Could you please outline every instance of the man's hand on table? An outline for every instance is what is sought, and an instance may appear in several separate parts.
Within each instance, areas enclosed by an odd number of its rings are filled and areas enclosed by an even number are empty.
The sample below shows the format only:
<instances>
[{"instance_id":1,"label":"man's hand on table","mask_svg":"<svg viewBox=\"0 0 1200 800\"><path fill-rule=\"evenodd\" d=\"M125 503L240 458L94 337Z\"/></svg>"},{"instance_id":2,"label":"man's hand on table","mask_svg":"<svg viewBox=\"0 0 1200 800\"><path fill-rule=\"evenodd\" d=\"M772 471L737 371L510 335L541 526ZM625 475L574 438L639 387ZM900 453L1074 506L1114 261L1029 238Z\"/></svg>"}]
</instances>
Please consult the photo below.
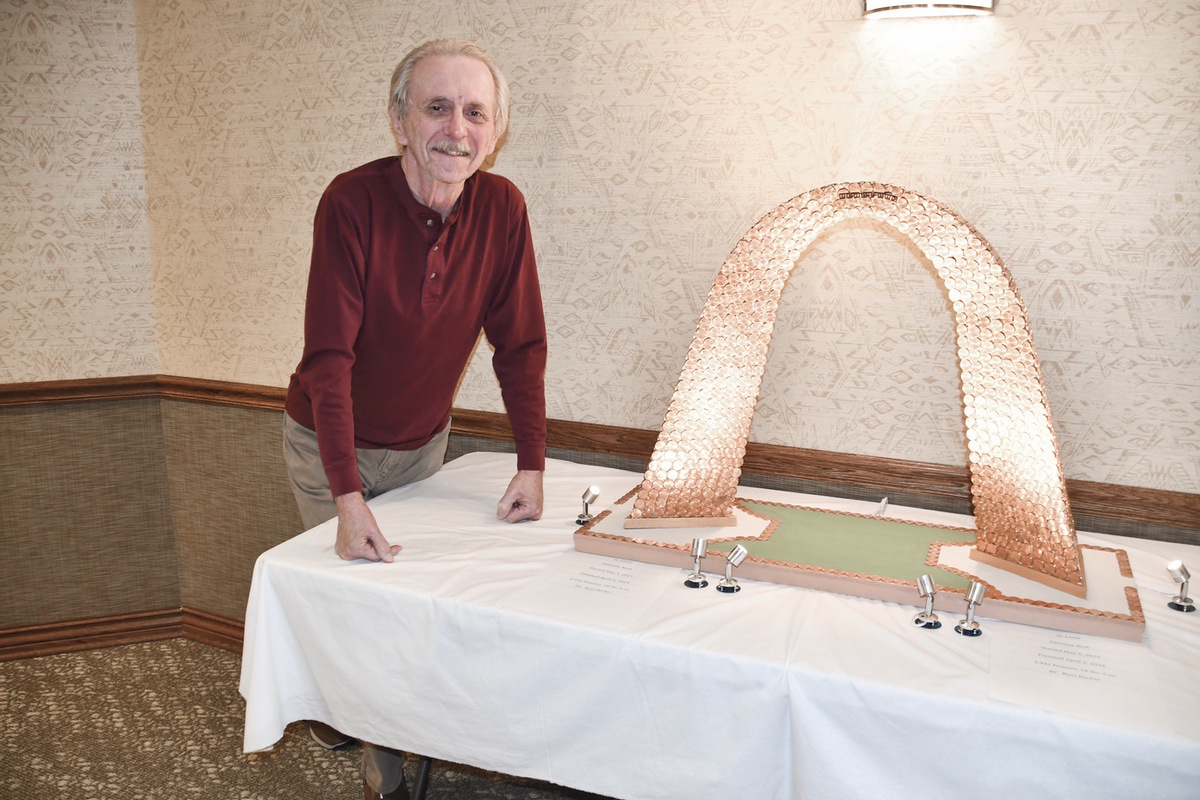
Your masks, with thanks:
<instances>
[{"instance_id":1,"label":"man's hand on table","mask_svg":"<svg viewBox=\"0 0 1200 800\"><path fill-rule=\"evenodd\" d=\"M361 558L373 561L392 562L396 554L402 549L400 545L390 545L379 529L375 519L361 494L356 492L335 497L338 513L338 522L335 552L341 559L350 560Z\"/></svg>"},{"instance_id":2,"label":"man's hand on table","mask_svg":"<svg viewBox=\"0 0 1200 800\"><path fill-rule=\"evenodd\" d=\"M360 558L375 561L392 562L401 549L401 545L391 545L381 532L373 515L361 494L356 492L335 497L338 514L338 521L335 551L341 559L352 560ZM511 481L497 508L497 518L509 522L540 519L543 508L543 473L539 471L519 471Z\"/></svg>"},{"instance_id":3,"label":"man's hand on table","mask_svg":"<svg viewBox=\"0 0 1200 800\"><path fill-rule=\"evenodd\" d=\"M524 520L539 520L543 510L543 471L521 470L513 477L506 492L498 503L496 518L512 523Z\"/></svg>"}]
</instances>

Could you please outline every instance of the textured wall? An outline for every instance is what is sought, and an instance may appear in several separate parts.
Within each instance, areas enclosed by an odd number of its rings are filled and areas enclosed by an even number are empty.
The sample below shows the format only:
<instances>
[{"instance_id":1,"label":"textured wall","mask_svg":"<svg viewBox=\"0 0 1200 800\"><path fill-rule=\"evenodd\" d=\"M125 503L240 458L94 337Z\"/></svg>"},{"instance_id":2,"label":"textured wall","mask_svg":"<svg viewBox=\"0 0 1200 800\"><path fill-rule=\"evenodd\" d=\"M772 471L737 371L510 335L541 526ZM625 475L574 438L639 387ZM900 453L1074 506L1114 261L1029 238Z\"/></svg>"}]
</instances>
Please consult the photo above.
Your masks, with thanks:
<instances>
[{"instance_id":1,"label":"textured wall","mask_svg":"<svg viewBox=\"0 0 1200 800\"><path fill-rule=\"evenodd\" d=\"M145 177L134 14L129 0L58 0L3 0L0 4L0 370L0 382L158 373L145 199Z\"/></svg>"},{"instance_id":2,"label":"textured wall","mask_svg":"<svg viewBox=\"0 0 1200 800\"><path fill-rule=\"evenodd\" d=\"M471 35L495 53L514 85L513 133L495 168L523 187L532 210L550 322L549 407L553 417L655 429L661 421L709 284L732 245L762 213L801 191L834 181L866 179L896 183L946 203L974 224L1004 258L1028 305L1069 478L1200 492L1200 265L1199 238L1200 12L1188 0L1066 0L1058 3L1006 0L992 19L862 23L859 0L628 3L610 0L549 4L521 0L426 5L379 0L340 4L251 0L174 3L136 0L142 107L146 165L161 373L282 385L298 357L312 210L323 186L335 173L392 150L382 107L390 68L411 44L436 35ZM801 261L787 289L753 433L758 441L952 464L965 462L949 314L926 267L901 243L874 229L850 229L830 235ZM99 341L91 359L50 369L17 363L7 380L143 371L110 366ZM463 383L460 406L500 408L482 351ZM25 102L25 86L6 70L4 102ZM51 315L39 312L4 327L35 330ZM52 209L76 196L64 189L45 194ZM6 180L21 202L40 195ZM17 291L17 302L31 302L34 287Z\"/></svg>"},{"instance_id":3,"label":"textured wall","mask_svg":"<svg viewBox=\"0 0 1200 800\"><path fill-rule=\"evenodd\" d=\"M169 507L163 455L164 440L158 400L147 399L1 409L0 414L0 591L0 628L179 607L179 569Z\"/></svg>"},{"instance_id":4,"label":"textured wall","mask_svg":"<svg viewBox=\"0 0 1200 800\"><path fill-rule=\"evenodd\" d=\"M259 554L304 530L286 477L282 456L282 416L280 412L213 406L190 402L162 401L162 424L171 508L178 551L181 604L234 620L243 619L254 564Z\"/></svg>"},{"instance_id":5,"label":"textured wall","mask_svg":"<svg viewBox=\"0 0 1200 800\"><path fill-rule=\"evenodd\" d=\"M259 554L302 530L282 461L282 413L157 399L135 399L0 409L0 629L184 606L234 620L242 620L255 562Z\"/></svg>"}]
</instances>

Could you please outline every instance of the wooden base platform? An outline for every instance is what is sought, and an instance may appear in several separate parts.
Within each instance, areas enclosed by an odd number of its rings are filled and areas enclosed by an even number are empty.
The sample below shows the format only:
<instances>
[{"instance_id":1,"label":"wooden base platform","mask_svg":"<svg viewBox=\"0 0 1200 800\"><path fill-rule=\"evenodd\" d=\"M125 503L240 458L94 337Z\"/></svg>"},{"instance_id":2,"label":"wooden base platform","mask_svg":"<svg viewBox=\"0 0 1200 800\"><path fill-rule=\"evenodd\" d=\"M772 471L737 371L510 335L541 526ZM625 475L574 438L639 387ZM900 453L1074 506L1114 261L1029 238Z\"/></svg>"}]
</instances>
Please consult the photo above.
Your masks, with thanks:
<instances>
[{"instance_id":1,"label":"wooden base platform","mask_svg":"<svg viewBox=\"0 0 1200 800\"><path fill-rule=\"evenodd\" d=\"M579 529L574 538L576 551L692 569L691 538L707 538L710 544L701 564L702 570L715 575L724 572L726 551L740 543L750 551L735 573L741 579L761 580L919 607L924 606L915 583L920 574L930 573L939 587L937 610L949 617L965 613L965 590L972 580L981 581L988 590L976 616L1140 642L1146 624L1125 551L1082 546L1088 577L1087 597L1077 597L1037 580L975 559L974 530L779 504L738 498L734 524L717 539L711 527L675 528L635 535L627 534L624 523L633 503L629 496Z\"/></svg>"}]
</instances>

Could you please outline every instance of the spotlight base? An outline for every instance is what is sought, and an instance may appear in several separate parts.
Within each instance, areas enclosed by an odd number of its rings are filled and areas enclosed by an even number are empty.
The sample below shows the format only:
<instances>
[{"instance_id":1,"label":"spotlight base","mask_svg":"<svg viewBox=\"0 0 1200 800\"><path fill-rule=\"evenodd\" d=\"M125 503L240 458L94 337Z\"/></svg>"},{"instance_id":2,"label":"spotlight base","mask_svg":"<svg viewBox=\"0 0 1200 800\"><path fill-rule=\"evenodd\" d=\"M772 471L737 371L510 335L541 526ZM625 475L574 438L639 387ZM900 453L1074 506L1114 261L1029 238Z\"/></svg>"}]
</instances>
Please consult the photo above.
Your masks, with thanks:
<instances>
[{"instance_id":1,"label":"spotlight base","mask_svg":"<svg viewBox=\"0 0 1200 800\"><path fill-rule=\"evenodd\" d=\"M581 514L576 518L575 524L579 525L583 525L592 520L594 515L589 513L585 514Z\"/></svg>"},{"instance_id":2,"label":"spotlight base","mask_svg":"<svg viewBox=\"0 0 1200 800\"><path fill-rule=\"evenodd\" d=\"M938 629L943 626L936 614L927 614L923 612L914 616L912 621L914 626L926 629Z\"/></svg>"},{"instance_id":3,"label":"spotlight base","mask_svg":"<svg viewBox=\"0 0 1200 800\"><path fill-rule=\"evenodd\" d=\"M1168 602L1168 607L1174 610L1184 612L1193 612L1197 609L1191 598L1185 598L1177 596Z\"/></svg>"},{"instance_id":4,"label":"spotlight base","mask_svg":"<svg viewBox=\"0 0 1200 800\"><path fill-rule=\"evenodd\" d=\"M983 632L978 623L974 622L968 623L964 620L954 627L955 632L961 635L971 637L976 637L981 636Z\"/></svg>"},{"instance_id":5,"label":"spotlight base","mask_svg":"<svg viewBox=\"0 0 1200 800\"><path fill-rule=\"evenodd\" d=\"M735 579L726 578L719 581L716 587L717 591L725 593L734 593L738 592L742 589Z\"/></svg>"},{"instance_id":6,"label":"spotlight base","mask_svg":"<svg viewBox=\"0 0 1200 800\"><path fill-rule=\"evenodd\" d=\"M698 574L694 574L685 579L684 584L686 587L696 589L708 586L708 580L702 575Z\"/></svg>"}]
</instances>

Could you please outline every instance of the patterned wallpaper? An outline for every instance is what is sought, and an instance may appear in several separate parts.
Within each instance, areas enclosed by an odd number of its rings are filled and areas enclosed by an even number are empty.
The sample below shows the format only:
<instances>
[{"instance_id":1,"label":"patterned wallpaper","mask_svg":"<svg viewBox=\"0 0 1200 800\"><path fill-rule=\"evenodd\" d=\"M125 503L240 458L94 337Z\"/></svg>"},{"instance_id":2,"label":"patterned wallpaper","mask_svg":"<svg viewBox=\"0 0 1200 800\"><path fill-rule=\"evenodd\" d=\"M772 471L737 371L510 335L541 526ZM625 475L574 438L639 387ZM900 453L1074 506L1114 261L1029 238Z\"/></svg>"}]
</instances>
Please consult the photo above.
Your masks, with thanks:
<instances>
[{"instance_id":1,"label":"patterned wallpaper","mask_svg":"<svg viewBox=\"0 0 1200 800\"><path fill-rule=\"evenodd\" d=\"M1200 492L1200 9L1193 0L1002 0L993 19L862 22L859 0L762 0L755 3L489 0L443 4L282 0L135 1L141 108L127 89L133 80L129 2L83 4L83 10L5 0L8 46L1 93L5 142L3 158L6 225L21 228L0 244L5 278L0 381L148 372L145 326L154 313L158 372L283 386L298 357L312 213L323 186L339 171L392 151L383 105L390 68L413 43L444 34L474 37L497 56L514 87L513 130L494 168L520 185L530 202L550 324L549 409L554 418L658 429L712 279L734 243L763 213L804 190L835 181L869 179L899 184L943 202L972 222L1004 259L1027 303L1069 478ZM860 224L830 234L800 260L788 285L753 431L756 441L953 464L966 463L950 314L929 270L906 244L885 231ZM462 407L501 409L482 344L459 392ZM64 133L33 111L76 94L97 110ZM37 226L72 243L73 270L52 268L33 236ZM142 327L136 356L108 346L135 309ZM123 182L90 161L103 157L129 166ZM58 155L89 146L87 174ZM119 237L127 250L94 252L96 239ZM76 298L56 313L50 303L65 296L92 300L85 318ZM83 219L66 211L86 201L105 208ZM117 147L101 142L115 128L134 141ZM136 286L137 305L128 303L114 286ZM39 148L53 155L41 169L30 163Z\"/></svg>"},{"instance_id":2,"label":"patterned wallpaper","mask_svg":"<svg viewBox=\"0 0 1200 800\"><path fill-rule=\"evenodd\" d=\"M86 4L62 0L0 0L0 359L0 382L158 373L146 206L146 186L133 7L127 0L95 0Z\"/></svg>"}]
</instances>

